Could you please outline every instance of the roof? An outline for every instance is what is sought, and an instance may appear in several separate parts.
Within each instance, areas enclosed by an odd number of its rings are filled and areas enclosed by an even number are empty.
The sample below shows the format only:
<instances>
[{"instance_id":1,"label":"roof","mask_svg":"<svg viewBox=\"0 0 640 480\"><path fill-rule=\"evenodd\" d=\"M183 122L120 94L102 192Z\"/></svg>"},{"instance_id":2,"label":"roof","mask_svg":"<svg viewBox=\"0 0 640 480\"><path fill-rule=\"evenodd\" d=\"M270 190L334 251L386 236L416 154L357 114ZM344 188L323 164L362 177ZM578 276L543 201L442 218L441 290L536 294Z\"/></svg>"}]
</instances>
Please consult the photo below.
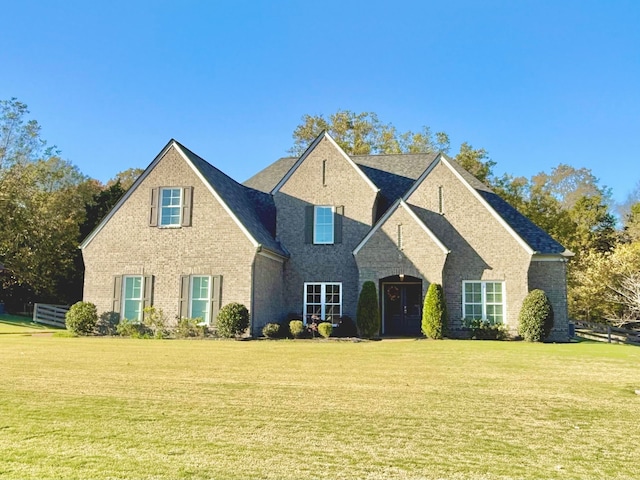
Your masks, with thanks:
<instances>
[{"instance_id":1,"label":"roof","mask_svg":"<svg viewBox=\"0 0 640 480\"><path fill-rule=\"evenodd\" d=\"M172 139L168 143L132 186L94 230L87 237L79 247L83 248L88 245L95 236L148 175L171 147L175 145L176 149L195 170L228 212L253 243L260 249L265 249L281 257L289 257L288 253L275 238L276 222L276 213L275 204L272 196L240 184L176 141Z\"/></svg>"},{"instance_id":2,"label":"roof","mask_svg":"<svg viewBox=\"0 0 640 480\"><path fill-rule=\"evenodd\" d=\"M206 161L179 143L174 141L182 150L212 188L220 197L259 245L275 253L285 257L289 255L275 238L276 224L276 209L272 196L265 193L240 184Z\"/></svg>"}]
</instances>

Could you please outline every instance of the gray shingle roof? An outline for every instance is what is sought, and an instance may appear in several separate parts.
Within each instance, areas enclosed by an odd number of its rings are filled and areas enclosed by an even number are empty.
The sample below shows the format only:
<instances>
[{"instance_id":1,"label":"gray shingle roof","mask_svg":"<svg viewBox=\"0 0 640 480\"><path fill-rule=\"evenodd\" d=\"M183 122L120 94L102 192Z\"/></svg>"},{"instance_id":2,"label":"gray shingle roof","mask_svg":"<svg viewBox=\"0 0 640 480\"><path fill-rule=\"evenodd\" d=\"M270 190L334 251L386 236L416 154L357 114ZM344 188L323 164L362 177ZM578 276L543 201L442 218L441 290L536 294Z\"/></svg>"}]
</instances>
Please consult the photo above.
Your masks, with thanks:
<instances>
[{"instance_id":1,"label":"gray shingle roof","mask_svg":"<svg viewBox=\"0 0 640 480\"><path fill-rule=\"evenodd\" d=\"M287 257L289 253L275 240L276 220L276 210L272 196L265 193L240 184L182 145L176 142L194 165L258 243L268 250L279 255Z\"/></svg>"}]
</instances>

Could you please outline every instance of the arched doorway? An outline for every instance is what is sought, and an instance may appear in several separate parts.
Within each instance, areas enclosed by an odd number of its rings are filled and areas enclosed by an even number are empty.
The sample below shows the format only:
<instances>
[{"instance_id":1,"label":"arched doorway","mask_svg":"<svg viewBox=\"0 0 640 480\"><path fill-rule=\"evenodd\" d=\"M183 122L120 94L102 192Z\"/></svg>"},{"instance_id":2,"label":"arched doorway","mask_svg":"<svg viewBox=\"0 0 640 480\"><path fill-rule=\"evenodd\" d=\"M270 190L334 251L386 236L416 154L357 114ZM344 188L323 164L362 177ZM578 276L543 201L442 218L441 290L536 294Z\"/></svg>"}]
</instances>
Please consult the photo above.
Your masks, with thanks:
<instances>
[{"instance_id":1,"label":"arched doorway","mask_svg":"<svg viewBox=\"0 0 640 480\"><path fill-rule=\"evenodd\" d=\"M398 275L384 278L380 282L382 321L382 334L389 336L419 336L421 332L422 294L422 279L410 276Z\"/></svg>"}]
</instances>

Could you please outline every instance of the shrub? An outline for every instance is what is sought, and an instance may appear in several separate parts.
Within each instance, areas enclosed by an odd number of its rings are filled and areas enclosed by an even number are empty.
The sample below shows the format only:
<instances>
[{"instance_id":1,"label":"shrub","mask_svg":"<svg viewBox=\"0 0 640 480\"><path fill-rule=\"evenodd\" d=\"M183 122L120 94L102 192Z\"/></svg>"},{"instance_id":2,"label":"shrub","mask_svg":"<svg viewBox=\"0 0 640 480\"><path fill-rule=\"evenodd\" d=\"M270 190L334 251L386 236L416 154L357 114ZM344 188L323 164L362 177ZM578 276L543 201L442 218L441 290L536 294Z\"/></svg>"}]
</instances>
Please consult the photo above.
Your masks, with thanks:
<instances>
[{"instance_id":1,"label":"shrub","mask_svg":"<svg viewBox=\"0 0 640 480\"><path fill-rule=\"evenodd\" d=\"M120 321L116 328L117 333L122 336L136 338L151 338L153 332L145 325L136 320L129 320L125 318Z\"/></svg>"},{"instance_id":2,"label":"shrub","mask_svg":"<svg viewBox=\"0 0 640 480\"><path fill-rule=\"evenodd\" d=\"M80 301L74 304L65 315L65 320L66 328L75 335L88 335L92 333L98 320L97 309L93 303Z\"/></svg>"},{"instance_id":3,"label":"shrub","mask_svg":"<svg viewBox=\"0 0 640 480\"><path fill-rule=\"evenodd\" d=\"M333 336L338 337L358 337L357 329L354 321L348 316L344 316L340 318L337 328L336 326L333 331Z\"/></svg>"},{"instance_id":4,"label":"shrub","mask_svg":"<svg viewBox=\"0 0 640 480\"><path fill-rule=\"evenodd\" d=\"M277 337L280 329L280 325L277 323L268 323L263 327L262 332L263 336L267 337L268 338L273 338Z\"/></svg>"},{"instance_id":5,"label":"shrub","mask_svg":"<svg viewBox=\"0 0 640 480\"><path fill-rule=\"evenodd\" d=\"M224 338L230 338L241 335L245 332L249 325L249 314L247 309L244 305L237 303L229 303L223 307L218 314L216 321L216 328L218 335Z\"/></svg>"},{"instance_id":6,"label":"shrub","mask_svg":"<svg viewBox=\"0 0 640 480\"><path fill-rule=\"evenodd\" d=\"M358 300L356 320L357 326L362 336L370 338L378 334L381 322L377 295L375 285L372 281L366 281L363 286Z\"/></svg>"},{"instance_id":7,"label":"shrub","mask_svg":"<svg viewBox=\"0 0 640 480\"><path fill-rule=\"evenodd\" d=\"M120 317L119 313L112 311L103 312L99 317L95 326L94 330L97 335L115 335L117 332L117 326L120 321Z\"/></svg>"},{"instance_id":8,"label":"shrub","mask_svg":"<svg viewBox=\"0 0 640 480\"><path fill-rule=\"evenodd\" d=\"M152 336L159 339L164 338L169 335L166 324L167 320L162 309L157 309L152 306L143 308L143 319L142 323L150 330Z\"/></svg>"},{"instance_id":9,"label":"shrub","mask_svg":"<svg viewBox=\"0 0 640 480\"><path fill-rule=\"evenodd\" d=\"M295 338L299 338L304 334L305 330L304 323L300 320L293 320L289 322L289 329L291 333L291 335Z\"/></svg>"},{"instance_id":10,"label":"shrub","mask_svg":"<svg viewBox=\"0 0 640 480\"><path fill-rule=\"evenodd\" d=\"M320 322L318 326L318 333L324 338L328 338L332 335L333 327L332 323L328 322Z\"/></svg>"},{"instance_id":11,"label":"shrub","mask_svg":"<svg viewBox=\"0 0 640 480\"><path fill-rule=\"evenodd\" d=\"M207 326L201 323L201 319L197 318L193 318L179 317L176 326L174 329L174 334L176 338L184 338L205 337L208 331Z\"/></svg>"},{"instance_id":12,"label":"shrub","mask_svg":"<svg viewBox=\"0 0 640 480\"><path fill-rule=\"evenodd\" d=\"M505 325L501 323L492 323L488 320L478 319L463 319L463 325L471 331L472 339L483 340L504 340L507 336L507 329Z\"/></svg>"},{"instance_id":13,"label":"shrub","mask_svg":"<svg viewBox=\"0 0 640 480\"><path fill-rule=\"evenodd\" d=\"M534 342L540 342L546 339L549 335L553 326L554 316L552 306L544 292L538 288L530 292L524 299L519 316L519 320L518 333L522 336L524 340Z\"/></svg>"},{"instance_id":14,"label":"shrub","mask_svg":"<svg viewBox=\"0 0 640 480\"><path fill-rule=\"evenodd\" d=\"M425 296L422 317L421 329L423 334L428 337L434 339L441 339L445 335L447 326L447 315L443 292L441 285L435 283L431 283Z\"/></svg>"},{"instance_id":15,"label":"shrub","mask_svg":"<svg viewBox=\"0 0 640 480\"><path fill-rule=\"evenodd\" d=\"M279 328L277 337L280 338L289 338L291 335L289 328L289 324L290 320L289 319L285 319L279 323Z\"/></svg>"}]
</instances>

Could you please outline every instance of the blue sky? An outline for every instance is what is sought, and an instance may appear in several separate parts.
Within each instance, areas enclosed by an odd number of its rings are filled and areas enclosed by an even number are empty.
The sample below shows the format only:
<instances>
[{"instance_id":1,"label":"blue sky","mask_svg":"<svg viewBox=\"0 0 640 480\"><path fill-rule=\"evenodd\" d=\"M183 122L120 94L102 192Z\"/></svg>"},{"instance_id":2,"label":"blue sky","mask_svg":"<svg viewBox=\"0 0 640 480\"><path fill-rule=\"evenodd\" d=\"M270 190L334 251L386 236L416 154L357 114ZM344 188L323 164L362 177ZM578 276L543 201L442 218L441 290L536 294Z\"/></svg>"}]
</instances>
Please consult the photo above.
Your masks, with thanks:
<instances>
[{"instance_id":1,"label":"blue sky","mask_svg":"<svg viewBox=\"0 0 640 480\"><path fill-rule=\"evenodd\" d=\"M495 172L528 177L562 163L591 169L602 185L612 187L615 201L623 201L640 180L640 2L634 0L526 1L378 1L112 1L0 1L4 21L0 34L0 99L15 97L28 104L32 115L42 126L43 137L60 148L63 157L75 163L83 173L104 182L126 168L147 166L171 137L176 139L240 182L283 155L292 145L292 133L304 114L330 114L339 109L376 112L384 123L392 123L401 131L427 126L450 134L454 154L462 140L486 149L497 164Z\"/></svg>"}]
</instances>

